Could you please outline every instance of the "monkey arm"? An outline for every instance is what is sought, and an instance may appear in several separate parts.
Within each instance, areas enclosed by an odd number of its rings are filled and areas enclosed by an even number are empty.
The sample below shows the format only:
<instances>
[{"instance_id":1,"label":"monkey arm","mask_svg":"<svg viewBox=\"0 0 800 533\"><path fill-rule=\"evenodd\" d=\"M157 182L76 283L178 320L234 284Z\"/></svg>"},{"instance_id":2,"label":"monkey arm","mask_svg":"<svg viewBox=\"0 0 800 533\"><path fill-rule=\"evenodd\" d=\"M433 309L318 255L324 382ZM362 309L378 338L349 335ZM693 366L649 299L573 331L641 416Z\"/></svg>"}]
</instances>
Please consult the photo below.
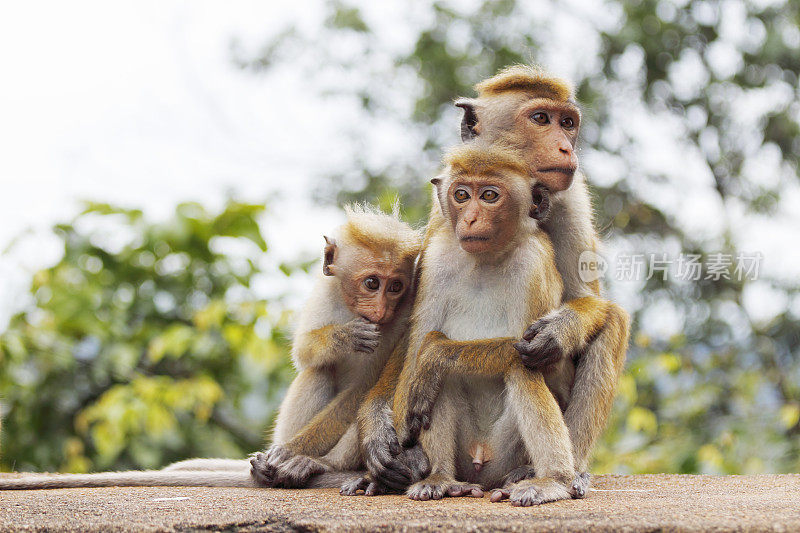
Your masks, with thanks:
<instances>
[{"instance_id":1,"label":"monkey arm","mask_svg":"<svg viewBox=\"0 0 800 533\"><path fill-rule=\"evenodd\" d=\"M367 386L355 386L341 392L306 424L299 433L282 445L295 454L300 454L310 456L323 456L333 448L356 419L358 408L368 390Z\"/></svg>"},{"instance_id":2,"label":"monkey arm","mask_svg":"<svg viewBox=\"0 0 800 533\"><path fill-rule=\"evenodd\" d=\"M326 326L300 334L296 339L293 346L293 356L300 369L311 367L321 367L333 365L340 361L345 356L354 352L372 353L378 346L380 335L378 326L361 318L357 318L344 324L334 324Z\"/></svg>"},{"instance_id":3,"label":"monkey arm","mask_svg":"<svg viewBox=\"0 0 800 533\"><path fill-rule=\"evenodd\" d=\"M613 402L620 376L623 371L629 336L630 318L627 312L615 303L609 303L604 321L600 329L581 354L578 360L570 401L564 414L564 418L570 433L576 466L583 473L588 467L588 459L594 445L606 424Z\"/></svg>"},{"instance_id":4,"label":"monkey arm","mask_svg":"<svg viewBox=\"0 0 800 533\"><path fill-rule=\"evenodd\" d=\"M358 428L365 464L373 480L386 487L395 490L404 490L415 479L421 477L417 471L426 466L405 460L392 419L392 405L396 398L396 390L401 374L405 372L406 354L408 347L408 334L405 334L390 356L376 384L368 393L358 413Z\"/></svg>"},{"instance_id":5,"label":"monkey arm","mask_svg":"<svg viewBox=\"0 0 800 533\"><path fill-rule=\"evenodd\" d=\"M504 337L467 341L455 341L448 339L442 332L430 331L423 339L413 371L404 373L398 386L398 393L395 404L397 431L403 438L404 445L408 446L415 443L422 429L428 429L430 422L430 416L446 376L455 373L488 376L504 376L513 368L521 368L520 356L514 345L518 339Z\"/></svg>"}]
</instances>

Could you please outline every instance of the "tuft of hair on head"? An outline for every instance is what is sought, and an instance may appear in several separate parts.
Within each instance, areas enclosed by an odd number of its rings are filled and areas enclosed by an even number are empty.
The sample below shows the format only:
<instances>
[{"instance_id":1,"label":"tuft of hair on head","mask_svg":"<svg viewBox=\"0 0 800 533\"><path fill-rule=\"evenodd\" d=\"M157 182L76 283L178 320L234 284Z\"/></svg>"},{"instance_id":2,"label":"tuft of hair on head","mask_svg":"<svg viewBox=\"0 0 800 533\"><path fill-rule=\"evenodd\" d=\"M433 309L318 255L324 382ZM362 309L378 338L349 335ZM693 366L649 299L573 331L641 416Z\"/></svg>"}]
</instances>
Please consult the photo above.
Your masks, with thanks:
<instances>
[{"instance_id":1,"label":"tuft of hair on head","mask_svg":"<svg viewBox=\"0 0 800 533\"><path fill-rule=\"evenodd\" d=\"M528 177L529 168L519 151L509 146L497 143L489 145L474 143L455 146L447 151L444 158L444 162L455 174L465 174L478 175L490 173L496 173L500 170L505 170Z\"/></svg>"},{"instance_id":2,"label":"tuft of hair on head","mask_svg":"<svg viewBox=\"0 0 800 533\"><path fill-rule=\"evenodd\" d=\"M347 220L341 229L340 238L368 248L374 250L379 250L392 254L396 254L403 259L415 258L420 252L422 240L422 233L400 219L400 211L399 200L393 201L391 213L385 213L377 207L364 203L347 204L344 208Z\"/></svg>"},{"instance_id":3,"label":"tuft of hair on head","mask_svg":"<svg viewBox=\"0 0 800 533\"><path fill-rule=\"evenodd\" d=\"M535 97L546 98L558 101L573 101L575 97L573 86L565 80L552 76L539 66L531 66L518 64L507 67L501 70L494 76L482 81L475 85L475 89L480 97L491 96L510 91L520 91L528 93Z\"/></svg>"}]
</instances>

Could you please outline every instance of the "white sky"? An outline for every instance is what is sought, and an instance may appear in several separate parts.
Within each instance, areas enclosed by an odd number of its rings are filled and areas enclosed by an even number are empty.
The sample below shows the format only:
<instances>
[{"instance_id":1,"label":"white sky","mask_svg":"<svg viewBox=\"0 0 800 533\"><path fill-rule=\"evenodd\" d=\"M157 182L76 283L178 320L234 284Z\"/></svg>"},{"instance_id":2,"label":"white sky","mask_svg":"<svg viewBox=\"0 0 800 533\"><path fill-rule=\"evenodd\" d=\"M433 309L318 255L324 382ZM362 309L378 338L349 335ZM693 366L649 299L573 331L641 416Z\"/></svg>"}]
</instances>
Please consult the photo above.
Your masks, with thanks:
<instances>
[{"instance_id":1,"label":"white sky","mask_svg":"<svg viewBox=\"0 0 800 533\"><path fill-rule=\"evenodd\" d=\"M311 180L324 170L344 167L360 148L343 132L358 126L359 110L337 100L335 105L318 94L319 80L302 67L288 63L261 75L243 71L232 64L230 46L235 37L246 55L255 55L269 38L291 25L312 36L323 18L322 0L299 0L292 2L30 2L4 3L0 9L0 232L0 250L26 229L34 234L0 262L0 331L13 308L22 302L31 271L58 259L57 243L45 233L54 222L74 216L80 199L102 200L143 209L154 217L166 217L178 201L196 200L213 208L221 205L227 190L246 200L273 202L266 231L274 262L318 252L322 234L342 220L338 210L314 205L307 193ZM766 268L783 279L795 279L800 271L800 252L785 243L795 240L800 223L795 207L800 196L796 181L786 184L784 207L779 215L764 221L736 211L736 206L721 206L698 150L679 144L684 125L679 117L652 117L620 93L630 115L618 124L639 140L639 150L628 157L640 174L626 176L643 197L679 217L690 231L714 241L724 216L733 219L745 251L763 250ZM604 10L600 1L587 4L572 1L576 19L558 18L552 29L555 36L581 33L589 37L564 44L555 39L538 60L568 77L596 67L596 43L588 21L611 29L617 14ZM364 3L364 16L375 26L388 51L410 46L416 29L428 21L429 10L397 2ZM371 139L367 162L396 152L416 153L420 140L406 137L388 119ZM608 184L619 179L620 162L589 153L583 163L592 181ZM773 293L757 286L748 291L746 305L767 318L775 314ZM747 171L754 176L774 176L777 163L767 147ZM688 92L703 87L690 57L679 65ZM257 288L264 296L284 291L285 278L266 276ZM715 54L719 68L736 68L735 50L721 45ZM326 53L344 57L353 49L352 42L326 42ZM764 94L753 108L767 110L786 94ZM635 50L619 65L635 74L639 68ZM308 282L295 278L289 291L301 296L307 293ZM649 172L665 174L669 181L659 184L646 178ZM370 65L372 72L391 69L392 65ZM552 8L545 3L537 8L538 17ZM394 84L409 83L400 73ZM635 305L635 291L628 291L631 305ZM732 41L740 33L729 31Z\"/></svg>"}]
</instances>

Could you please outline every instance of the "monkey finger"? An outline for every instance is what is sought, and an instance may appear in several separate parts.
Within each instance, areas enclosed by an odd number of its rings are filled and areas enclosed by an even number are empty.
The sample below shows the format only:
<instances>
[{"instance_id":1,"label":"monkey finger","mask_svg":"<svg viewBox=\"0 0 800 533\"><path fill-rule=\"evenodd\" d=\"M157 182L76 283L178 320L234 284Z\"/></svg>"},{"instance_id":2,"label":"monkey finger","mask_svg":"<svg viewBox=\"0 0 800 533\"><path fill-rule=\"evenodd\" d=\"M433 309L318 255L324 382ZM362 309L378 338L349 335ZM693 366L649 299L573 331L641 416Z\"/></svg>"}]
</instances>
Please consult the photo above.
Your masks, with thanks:
<instances>
[{"instance_id":1,"label":"monkey finger","mask_svg":"<svg viewBox=\"0 0 800 533\"><path fill-rule=\"evenodd\" d=\"M503 489L496 489L491 493L490 500L492 502L499 502L506 499L510 498L510 491Z\"/></svg>"},{"instance_id":2,"label":"monkey finger","mask_svg":"<svg viewBox=\"0 0 800 533\"><path fill-rule=\"evenodd\" d=\"M545 319L539 319L527 328L523 334L522 338L527 341L531 340L550 323Z\"/></svg>"},{"instance_id":3,"label":"monkey finger","mask_svg":"<svg viewBox=\"0 0 800 533\"><path fill-rule=\"evenodd\" d=\"M409 413L407 420L407 435L403 443L403 447L410 447L416 444L422 428L422 420L417 416Z\"/></svg>"},{"instance_id":4,"label":"monkey finger","mask_svg":"<svg viewBox=\"0 0 800 533\"><path fill-rule=\"evenodd\" d=\"M531 342L522 340L517 342L512 345L520 354L525 355L531 353L529 347Z\"/></svg>"},{"instance_id":5,"label":"monkey finger","mask_svg":"<svg viewBox=\"0 0 800 533\"><path fill-rule=\"evenodd\" d=\"M376 482L370 482L366 488L364 492L366 496L372 496L384 494L386 490L382 485Z\"/></svg>"}]
</instances>

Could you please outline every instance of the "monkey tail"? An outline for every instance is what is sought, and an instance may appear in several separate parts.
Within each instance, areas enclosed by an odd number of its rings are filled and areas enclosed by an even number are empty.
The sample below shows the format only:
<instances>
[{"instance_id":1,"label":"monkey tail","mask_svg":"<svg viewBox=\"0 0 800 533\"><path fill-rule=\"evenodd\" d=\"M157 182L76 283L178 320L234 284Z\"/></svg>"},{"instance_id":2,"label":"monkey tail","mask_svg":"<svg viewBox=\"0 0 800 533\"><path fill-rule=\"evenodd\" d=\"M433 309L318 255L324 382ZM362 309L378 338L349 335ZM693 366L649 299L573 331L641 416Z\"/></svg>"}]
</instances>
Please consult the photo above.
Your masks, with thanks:
<instances>
[{"instance_id":1,"label":"monkey tail","mask_svg":"<svg viewBox=\"0 0 800 533\"><path fill-rule=\"evenodd\" d=\"M8 479L0 477L0 490L22 490L68 488L127 486L188 486L211 487L257 487L248 471L231 472L223 471L126 471L122 472L107 472L88 474L40 474Z\"/></svg>"}]
</instances>

